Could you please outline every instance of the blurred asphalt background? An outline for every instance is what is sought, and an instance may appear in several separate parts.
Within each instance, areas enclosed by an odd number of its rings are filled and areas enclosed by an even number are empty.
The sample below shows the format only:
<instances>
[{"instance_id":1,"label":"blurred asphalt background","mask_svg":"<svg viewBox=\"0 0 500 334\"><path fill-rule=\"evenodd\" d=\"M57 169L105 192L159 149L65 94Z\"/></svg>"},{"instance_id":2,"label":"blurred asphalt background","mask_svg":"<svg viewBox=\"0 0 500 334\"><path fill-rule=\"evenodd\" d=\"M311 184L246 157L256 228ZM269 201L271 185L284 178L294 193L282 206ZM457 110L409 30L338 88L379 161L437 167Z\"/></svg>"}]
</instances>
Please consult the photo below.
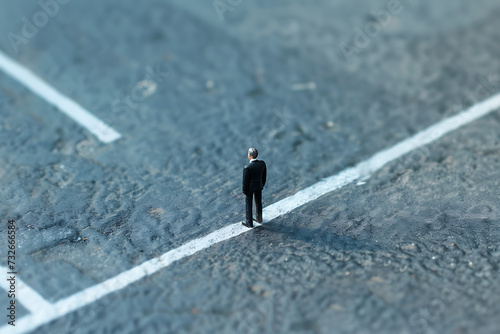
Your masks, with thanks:
<instances>
[{"instance_id":1,"label":"blurred asphalt background","mask_svg":"<svg viewBox=\"0 0 500 334\"><path fill-rule=\"evenodd\" d=\"M348 63L339 48L341 42L353 43L354 29L374 20L369 12L385 9L390 1L243 1L221 19L210 1L73 0L62 7L16 54L7 38L9 32L20 33L24 17L31 18L40 8L36 1L5 1L0 1L0 49L124 135L112 144L100 144L90 133L5 74L0 72L0 245L6 245L7 219L17 219L19 277L52 303L210 232L243 219L244 199L240 194L241 171L250 145L258 148L269 169L269 182L262 197L266 206L340 171L483 99L500 91L500 4L496 1L401 1L401 12ZM363 184L350 184L262 227L176 263L147 278L34 331L40 333L497 333L500 329L499 225L500 217L500 114L496 112L388 165ZM148 86L148 96L131 107L122 102L137 85ZM162 73L158 84L144 80L148 67ZM7 305L6 294L1 292L0 303Z\"/></svg>"}]
</instances>

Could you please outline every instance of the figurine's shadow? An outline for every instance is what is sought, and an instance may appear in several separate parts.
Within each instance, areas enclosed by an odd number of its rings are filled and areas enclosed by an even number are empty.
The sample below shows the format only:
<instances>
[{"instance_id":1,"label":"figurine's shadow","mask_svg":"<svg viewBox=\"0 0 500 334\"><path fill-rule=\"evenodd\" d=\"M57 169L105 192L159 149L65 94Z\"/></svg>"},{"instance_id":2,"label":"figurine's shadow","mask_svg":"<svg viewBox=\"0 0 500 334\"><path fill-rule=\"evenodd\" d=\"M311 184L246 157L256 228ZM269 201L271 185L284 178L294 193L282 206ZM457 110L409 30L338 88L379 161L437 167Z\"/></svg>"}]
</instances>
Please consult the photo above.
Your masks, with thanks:
<instances>
[{"instance_id":1,"label":"figurine's shadow","mask_svg":"<svg viewBox=\"0 0 500 334\"><path fill-rule=\"evenodd\" d=\"M334 249L340 250L361 251L367 250L378 251L385 249L381 244L372 242L371 240L361 239L357 239L347 236L340 235L329 231L325 227L316 229L303 227L284 225L278 221L271 221L273 222L266 223L255 228L255 233L261 237L269 237L276 240L276 238L271 235L281 235L283 240L291 239L297 241L305 243L321 245L325 246L326 245Z\"/></svg>"}]
</instances>

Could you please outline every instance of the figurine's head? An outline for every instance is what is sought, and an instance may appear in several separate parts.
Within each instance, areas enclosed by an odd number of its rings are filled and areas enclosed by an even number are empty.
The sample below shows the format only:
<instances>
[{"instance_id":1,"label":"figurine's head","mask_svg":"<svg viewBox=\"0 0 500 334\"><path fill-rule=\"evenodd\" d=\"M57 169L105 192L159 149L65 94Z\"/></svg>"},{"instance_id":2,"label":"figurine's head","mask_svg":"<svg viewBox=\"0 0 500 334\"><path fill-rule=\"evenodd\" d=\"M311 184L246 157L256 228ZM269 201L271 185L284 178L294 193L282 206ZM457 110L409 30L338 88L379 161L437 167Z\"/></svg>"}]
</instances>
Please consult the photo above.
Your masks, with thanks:
<instances>
[{"instance_id":1,"label":"figurine's head","mask_svg":"<svg viewBox=\"0 0 500 334\"><path fill-rule=\"evenodd\" d=\"M257 149L253 148L249 148L248 153L248 158L249 160L254 159L256 159L258 155L258 153Z\"/></svg>"}]
</instances>

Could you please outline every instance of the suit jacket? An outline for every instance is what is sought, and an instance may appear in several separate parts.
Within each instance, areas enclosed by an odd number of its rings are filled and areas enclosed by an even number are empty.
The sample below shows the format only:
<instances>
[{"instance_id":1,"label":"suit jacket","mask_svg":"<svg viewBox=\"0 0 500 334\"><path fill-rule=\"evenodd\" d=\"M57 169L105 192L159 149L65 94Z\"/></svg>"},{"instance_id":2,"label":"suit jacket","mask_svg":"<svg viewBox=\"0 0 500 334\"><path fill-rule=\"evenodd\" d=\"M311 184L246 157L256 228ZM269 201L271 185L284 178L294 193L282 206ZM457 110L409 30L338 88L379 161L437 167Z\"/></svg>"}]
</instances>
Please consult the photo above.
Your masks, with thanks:
<instances>
[{"instance_id":1,"label":"suit jacket","mask_svg":"<svg viewBox=\"0 0 500 334\"><path fill-rule=\"evenodd\" d=\"M242 190L245 195L251 192L262 190L265 186L267 174L267 170L265 162L261 160L255 160L246 165L243 170L243 175Z\"/></svg>"}]
</instances>

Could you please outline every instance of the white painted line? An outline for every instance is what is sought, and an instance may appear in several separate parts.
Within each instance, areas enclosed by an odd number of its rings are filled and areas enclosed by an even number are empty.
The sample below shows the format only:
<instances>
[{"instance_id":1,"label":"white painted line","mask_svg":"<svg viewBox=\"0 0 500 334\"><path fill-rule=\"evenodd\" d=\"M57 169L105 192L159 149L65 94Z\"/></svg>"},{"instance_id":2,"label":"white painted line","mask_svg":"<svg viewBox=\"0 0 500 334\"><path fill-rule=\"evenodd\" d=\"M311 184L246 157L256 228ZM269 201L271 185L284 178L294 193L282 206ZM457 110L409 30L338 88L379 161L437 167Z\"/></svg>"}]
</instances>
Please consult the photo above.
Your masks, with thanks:
<instances>
[{"instance_id":1,"label":"white painted line","mask_svg":"<svg viewBox=\"0 0 500 334\"><path fill-rule=\"evenodd\" d=\"M30 71L4 54L0 50L0 69L7 74L18 81L39 96L51 104L55 106L61 111L92 133L101 141L105 143L109 143L120 138L122 136L116 131L72 100L59 92Z\"/></svg>"},{"instance_id":2,"label":"white painted line","mask_svg":"<svg viewBox=\"0 0 500 334\"><path fill-rule=\"evenodd\" d=\"M319 182L265 208L263 214L266 223L289 212L294 209L359 179L364 180L388 163L415 149L423 146L462 126L471 122L495 110L500 108L500 93L484 101L457 115L442 121L390 148L379 152L369 159ZM0 328L0 333L22 333L27 332L78 309L90 304L103 297L127 286L166 267L174 262L192 255L197 252L251 230L242 226L240 222L228 226L213 232L205 236L191 241L156 258L150 260L103 282L86 289L56 303L52 307L41 309L33 314L20 319L15 330L6 326Z\"/></svg>"},{"instance_id":3,"label":"white painted line","mask_svg":"<svg viewBox=\"0 0 500 334\"><path fill-rule=\"evenodd\" d=\"M6 268L0 266L0 271L4 274L0 280L0 287L6 291L10 291L10 284L7 280L10 276L15 276L15 299L11 299L23 305L26 309L32 313L35 313L46 308L51 308L54 306L47 301L40 295L34 290L27 285L21 280L20 280L18 275L11 275L6 273L10 271ZM0 333L4 333L1 330Z\"/></svg>"}]
</instances>

